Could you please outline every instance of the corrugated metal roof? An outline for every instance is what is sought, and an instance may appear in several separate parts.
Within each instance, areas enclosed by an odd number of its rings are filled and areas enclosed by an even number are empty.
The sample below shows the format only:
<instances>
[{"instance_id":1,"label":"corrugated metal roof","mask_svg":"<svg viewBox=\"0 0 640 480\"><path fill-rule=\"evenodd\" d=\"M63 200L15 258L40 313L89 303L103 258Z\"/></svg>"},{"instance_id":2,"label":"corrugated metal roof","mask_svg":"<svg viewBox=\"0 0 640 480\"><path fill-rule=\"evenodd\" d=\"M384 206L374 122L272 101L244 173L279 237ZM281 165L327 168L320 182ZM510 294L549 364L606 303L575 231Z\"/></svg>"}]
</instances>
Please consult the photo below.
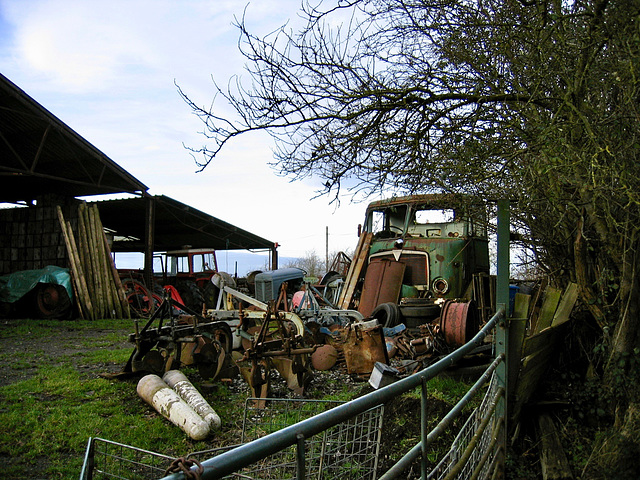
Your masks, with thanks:
<instances>
[{"instance_id":1,"label":"corrugated metal roof","mask_svg":"<svg viewBox=\"0 0 640 480\"><path fill-rule=\"evenodd\" d=\"M28 202L47 193L75 197L124 192L135 193L145 192L148 188L52 114L0 73L0 177L2 184L0 191L0 202L15 203L21 201Z\"/></svg>"},{"instance_id":2,"label":"corrugated metal roof","mask_svg":"<svg viewBox=\"0 0 640 480\"><path fill-rule=\"evenodd\" d=\"M28 202L41 196L53 194L69 197L84 197L102 194L130 193L145 194L141 197L118 200L97 201L103 225L130 240L115 243L113 250L123 252L145 252L146 200L151 197L155 204L155 232L154 251L177 250L188 244L190 248L237 249L257 249L274 248L274 243L166 196L147 197L148 188L52 114L0 73L0 203Z\"/></svg>"},{"instance_id":3,"label":"corrugated metal roof","mask_svg":"<svg viewBox=\"0 0 640 480\"><path fill-rule=\"evenodd\" d=\"M154 250L158 252L185 248L212 248L218 250L249 249L268 249L274 247L274 242L270 241L166 196L149 197L155 202L155 241ZM116 252L144 252L146 198L130 198L96 202L104 226L115 231L117 236L130 237L127 241L114 242L112 249Z\"/></svg>"}]
</instances>

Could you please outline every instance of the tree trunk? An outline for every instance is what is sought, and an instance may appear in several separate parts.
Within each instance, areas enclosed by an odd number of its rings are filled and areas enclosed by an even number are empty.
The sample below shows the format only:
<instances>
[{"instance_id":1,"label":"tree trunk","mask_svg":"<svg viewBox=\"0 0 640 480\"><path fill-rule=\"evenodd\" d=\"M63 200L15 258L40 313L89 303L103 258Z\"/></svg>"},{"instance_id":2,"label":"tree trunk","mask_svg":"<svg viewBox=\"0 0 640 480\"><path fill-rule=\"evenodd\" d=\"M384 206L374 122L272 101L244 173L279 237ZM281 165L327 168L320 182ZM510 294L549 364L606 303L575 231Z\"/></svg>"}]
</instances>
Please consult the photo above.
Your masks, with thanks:
<instances>
[{"instance_id":1,"label":"tree trunk","mask_svg":"<svg viewBox=\"0 0 640 480\"><path fill-rule=\"evenodd\" d=\"M611 341L609 358L605 369L604 384L606 392L600 400L604 406L608 404L614 415L614 424L610 435L597 445L591 460L585 469L584 478L601 478L634 479L640 478L640 398L640 281L637 277L640 255L635 254L640 247L636 234L630 234L628 240L628 245L623 254L623 266L620 281L619 304L619 317Z\"/></svg>"}]
</instances>

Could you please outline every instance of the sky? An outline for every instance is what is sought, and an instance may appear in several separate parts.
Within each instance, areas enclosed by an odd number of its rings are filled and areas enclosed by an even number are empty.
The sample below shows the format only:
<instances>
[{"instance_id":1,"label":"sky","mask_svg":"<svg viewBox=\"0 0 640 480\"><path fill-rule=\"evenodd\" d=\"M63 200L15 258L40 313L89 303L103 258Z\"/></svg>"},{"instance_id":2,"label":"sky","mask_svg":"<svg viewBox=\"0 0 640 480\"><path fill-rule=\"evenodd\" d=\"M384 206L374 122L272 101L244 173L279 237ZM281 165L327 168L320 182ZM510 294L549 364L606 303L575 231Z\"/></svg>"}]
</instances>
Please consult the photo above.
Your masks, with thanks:
<instances>
[{"instance_id":1,"label":"sky","mask_svg":"<svg viewBox=\"0 0 640 480\"><path fill-rule=\"evenodd\" d=\"M366 203L355 203L348 197L342 198L338 208L327 196L315 198L319 183L316 179L297 180L277 176L268 164L272 159L272 141L266 134L256 133L236 138L201 174L185 145L197 148L206 143L201 124L178 94L176 83L196 104L209 108L214 96L213 80L224 86L235 74L245 79L244 60L237 48L239 32L233 25L234 19L243 16L252 33L265 34L288 22L292 27L297 23L300 0L257 0L251 3L231 0L0 0L0 72L97 148L147 186L151 194L168 196L281 245L278 250L282 258L301 257L312 251L325 258L327 226L329 252L354 250L357 243L357 225L363 221ZM244 265L238 268L241 274L264 265ZM215 103L220 112L230 114L223 104Z\"/></svg>"}]
</instances>

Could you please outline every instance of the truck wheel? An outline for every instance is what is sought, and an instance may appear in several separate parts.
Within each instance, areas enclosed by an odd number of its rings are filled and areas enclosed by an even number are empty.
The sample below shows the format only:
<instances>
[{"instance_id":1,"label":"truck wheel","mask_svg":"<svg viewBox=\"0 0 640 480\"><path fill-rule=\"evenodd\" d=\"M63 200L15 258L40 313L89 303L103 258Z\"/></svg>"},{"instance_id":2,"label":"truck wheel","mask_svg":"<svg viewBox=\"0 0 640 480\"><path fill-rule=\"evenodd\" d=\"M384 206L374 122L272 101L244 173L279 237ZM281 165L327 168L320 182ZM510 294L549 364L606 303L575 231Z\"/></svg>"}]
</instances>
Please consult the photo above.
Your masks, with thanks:
<instances>
[{"instance_id":1,"label":"truck wheel","mask_svg":"<svg viewBox=\"0 0 640 480\"><path fill-rule=\"evenodd\" d=\"M36 288L36 292L35 313L38 318L64 318L70 313L71 307L71 302L66 290L63 286L55 284L39 283Z\"/></svg>"}]
</instances>

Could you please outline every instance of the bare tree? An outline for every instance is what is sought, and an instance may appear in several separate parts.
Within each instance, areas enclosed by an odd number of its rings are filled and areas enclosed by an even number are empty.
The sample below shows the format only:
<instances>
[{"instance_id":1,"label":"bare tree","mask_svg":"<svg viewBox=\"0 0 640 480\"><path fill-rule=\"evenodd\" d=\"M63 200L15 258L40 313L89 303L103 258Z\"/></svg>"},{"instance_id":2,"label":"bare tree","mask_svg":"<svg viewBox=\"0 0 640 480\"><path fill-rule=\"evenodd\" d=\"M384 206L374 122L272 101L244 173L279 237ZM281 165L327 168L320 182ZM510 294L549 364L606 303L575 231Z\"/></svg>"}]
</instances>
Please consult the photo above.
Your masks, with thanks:
<instances>
[{"instance_id":1,"label":"bare tree","mask_svg":"<svg viewBox=\"0 0 640 480\"><path fill-rule=\"evenodd\" d=\"M307 276L321 278L324 273L325 263L318 253L312 250L305 252L304 256L287 262L284 266L287 267L292 267L299 268L305 271Z\"/></svg>"},{"instance_id":2,"label":"bare tree","mask_svg":"<svg viewBox=\"0 0 640 480\"><path fill-rule=\"evenodd\" d=\"M201 108L182 94L204 123L209 145L194 152L202 155L199 166L204 169L227 143L248 132L264 129L275 141L274 166L281 174L320 177L331 200L338 200L342 191L367 193L382 188L408 193L435 191L472 193L490 199L514 199L513 222L524 232L541 266L559 282L577 281L582 300L599 326L607 357L605 363L605 382L615 390L613 408L624 437L640 417L640 286L640 171L638 160L640 140L639 102L640 94L640 4L633 0L492 0L476 2L453 0L339 0L330 8L303 6L304 27L295 33L286 26L260 39L239 20L240 47L247 60L248 82L235 77L226 88L219 88L212 109ZM216 102L227 102L238 113L235 119L216 115Z\"/></svg>"}]
</instances>

